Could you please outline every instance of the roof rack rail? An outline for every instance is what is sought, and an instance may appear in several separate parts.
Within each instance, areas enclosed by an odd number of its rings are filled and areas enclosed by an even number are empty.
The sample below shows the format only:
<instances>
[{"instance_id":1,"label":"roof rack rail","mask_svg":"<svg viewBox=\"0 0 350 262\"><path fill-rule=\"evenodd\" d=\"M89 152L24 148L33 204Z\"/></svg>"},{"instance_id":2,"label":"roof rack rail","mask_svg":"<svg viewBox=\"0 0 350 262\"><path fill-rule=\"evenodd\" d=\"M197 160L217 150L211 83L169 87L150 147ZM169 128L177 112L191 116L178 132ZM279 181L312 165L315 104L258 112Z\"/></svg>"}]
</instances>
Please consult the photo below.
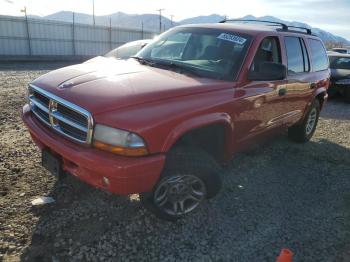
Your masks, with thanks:
<instances>
[{"instance_id":1,"label":"roof rack rail","mask_svg":"<svg viewBox=\"0 0 350 262\"><path fill-rule=\"evenodd\" d=\"M304 30L306 31L306 33L311 35L312 33L312 32L310 28L303 27L293 26L288 26L288 28L294 28Z\"/></svg>"},{"instance_id":2,"label":"roof rack rail","mask_svg":"<svg viewBox=\"0 0 350 262\"><path fill-rule=\"evenodd\" d=\"M226 19L221 21L218 23L235 22L249 22L262 23L269 24L272 26L281 26L281 29L287 31L294 28L297 29L305 30L306 34L312 34L311 29L309 28L294 26L290 26L280 22L276 22L263 20L245 19Z\"/></svg>"},{"instance_id":3,"label":"roof rack rail","mask_svg":"<svg viewBox=\"0 0 350 262\"><path fill-rule=\"evenodd\" d=\"M226 19L221 21L218 23L235 22L250 22L267 23L272 24L277 26L281 26L283 30L288 30L288 26L286 24L278 22L267 21L263 20L246 19Z\"/></svg>"}]
</instances>

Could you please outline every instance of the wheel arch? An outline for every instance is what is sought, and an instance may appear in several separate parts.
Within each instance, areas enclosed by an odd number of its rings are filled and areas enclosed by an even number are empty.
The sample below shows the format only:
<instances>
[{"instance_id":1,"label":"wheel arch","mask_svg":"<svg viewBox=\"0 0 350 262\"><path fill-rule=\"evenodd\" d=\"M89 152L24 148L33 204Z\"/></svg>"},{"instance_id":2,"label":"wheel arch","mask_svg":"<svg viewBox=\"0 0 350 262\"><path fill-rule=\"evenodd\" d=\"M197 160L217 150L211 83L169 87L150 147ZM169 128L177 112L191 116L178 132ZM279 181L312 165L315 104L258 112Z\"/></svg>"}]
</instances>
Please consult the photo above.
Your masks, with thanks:
<instances>
[{"instance_id":1,"label":"wheel arch","mask_svg":"<svg viewBox=\"0 0 350 262\"><path fill-rule=\"evenodd\" d=\"M223 131L223 149L222 156L226 159L229 154L230 150L230 146L232 143L232 134L234 129L234 125L232 120L230 116L226 113L213 113L185 120L178 125L169 133L164 142L162 148L162 152L167 152L177 144L186 136L199 133L205 129L215 127L217 127Z\"/></svg>"},{"instance_id":2,"label":"wheel arch","mask_svg":"<svg viewBox=\"0 0 350 262\"><path fill-rule=\"evenodd\" d=\"M316 91L314 96L316 100L317 98L320 104L321 110L322 108L324 103L328 96L327 91L327 89L323 87L316 90Z\"/></svg>"}]
</instances>

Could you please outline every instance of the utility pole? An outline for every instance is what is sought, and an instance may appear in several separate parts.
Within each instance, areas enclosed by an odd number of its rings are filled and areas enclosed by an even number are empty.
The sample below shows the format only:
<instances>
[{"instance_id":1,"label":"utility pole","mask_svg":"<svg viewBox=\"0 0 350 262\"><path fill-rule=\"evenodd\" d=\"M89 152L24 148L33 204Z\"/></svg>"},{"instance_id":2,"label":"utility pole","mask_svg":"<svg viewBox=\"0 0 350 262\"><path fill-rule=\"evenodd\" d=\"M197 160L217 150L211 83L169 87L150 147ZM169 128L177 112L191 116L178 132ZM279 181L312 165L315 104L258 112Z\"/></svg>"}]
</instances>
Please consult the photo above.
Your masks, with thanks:
<instances>
[{"instance_id":1,"label":"utility pole","mask_svg":"<svg viewBox=\"0 0 350 262\"><path fill-rule=\"evenodd\" d=\"M95 27L95 9L94 0L92 0L93 14L93 24Z\"/></svg>"},{"instance_id":2,"label":"utility pole","mask_svg":"<svg viewBox=\"0 0 350 262\"><path fill-rule=\"evenodd\" d=\"M30 36L29 27L29 23L27 15L27 9L25 5L24 9L19 10L25 14L26 28L27 34L28 50L29 55L32 55L31 41Z\"/></svg>"},{"instance_id":3,"label":"utility pole","mask_svg":"<svg viewBox=\"0 0 350 262\"><path fill-rule=\"evenodd\" d=\"M155 10L159 12L159 33L163 32L162 31L162 11L166 10L164 9L157 9L159 10Z\"/></svg>"}]
</instances>

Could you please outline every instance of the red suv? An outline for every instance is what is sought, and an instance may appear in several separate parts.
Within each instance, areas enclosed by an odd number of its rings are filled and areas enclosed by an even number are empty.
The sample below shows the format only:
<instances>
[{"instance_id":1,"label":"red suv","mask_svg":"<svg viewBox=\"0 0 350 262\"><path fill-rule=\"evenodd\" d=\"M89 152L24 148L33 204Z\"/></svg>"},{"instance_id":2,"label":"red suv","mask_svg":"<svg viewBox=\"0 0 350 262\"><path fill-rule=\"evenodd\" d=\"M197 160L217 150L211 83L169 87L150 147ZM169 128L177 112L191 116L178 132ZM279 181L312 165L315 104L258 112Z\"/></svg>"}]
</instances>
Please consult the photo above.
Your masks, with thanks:
<instances>
[{"instance_id":1,"label":"red suv","mask_svg":"<svg viewBox=\"0 0 350 262\"><path fill-rule=\"evenodd\" d=\"M33 139L42 151L42 165L60 178L63 174L69 173L94 186L116 194L140 193L140 200L159 217L172 220L192 212L206 199L215 196L219 191L222 181L219 163L229 160L234 153L257 141L276 130L288 130L289 137L296 142L307 142L312 136L316 127L320 111L326 100L330 74L328 58L322 42L308 30L295 29L282 24L256 24L225 21L225 23L181 26L169 30L150 43L135 56L124 61L106 57L93 62L58 69L36 79L28 87L28 104L23 107L23 119Z\"/></svg>"}]
</instances>

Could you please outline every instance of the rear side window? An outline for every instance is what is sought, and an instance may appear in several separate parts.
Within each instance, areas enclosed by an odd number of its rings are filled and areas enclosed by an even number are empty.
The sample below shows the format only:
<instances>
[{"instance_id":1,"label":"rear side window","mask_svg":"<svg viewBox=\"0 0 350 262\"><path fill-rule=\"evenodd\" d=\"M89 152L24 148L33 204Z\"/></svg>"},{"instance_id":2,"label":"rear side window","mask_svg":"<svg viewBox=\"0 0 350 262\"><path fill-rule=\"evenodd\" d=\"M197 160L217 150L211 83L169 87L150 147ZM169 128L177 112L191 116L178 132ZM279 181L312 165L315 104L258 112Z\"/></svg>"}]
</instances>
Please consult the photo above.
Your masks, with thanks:
<instances>
[{"instance_id":1,"label":"rear side window","mask_svg":"<svg viewBox=\"0 0 350 262\"><path fill-rule=\"evenodd\" d=\"M304 70L305 72L309 72L310 70L310 63L308 53L306 48L305 43L303 39L300 39L302 47L304 62Z\"/></svg>"},{"instance_id":2,"label":"rear side window","mask_svg":"<svg viewBox=\"0 0 350 262\"><path fill-rule=\"evenodd\" d=\"M303 72L309 71L308 58L307 60L306 50L302 39L298 37L285 37L285 43L287 55L288 69L288 74L302 73Z\"/></svg>"},{"instance_id":3,"label":"rear side window","mask_svg":"<svg viewBox=\"0 0 350 262\"><path fill-rule=\"evenodd\" d=\"M313 66L313 71L318 71L325 70L329 67L329 63L327 55L323 45L322 44L319 40L312 39L308 39L309 44L311 53L311 58Z\"/></svg>"}]
</instances>

